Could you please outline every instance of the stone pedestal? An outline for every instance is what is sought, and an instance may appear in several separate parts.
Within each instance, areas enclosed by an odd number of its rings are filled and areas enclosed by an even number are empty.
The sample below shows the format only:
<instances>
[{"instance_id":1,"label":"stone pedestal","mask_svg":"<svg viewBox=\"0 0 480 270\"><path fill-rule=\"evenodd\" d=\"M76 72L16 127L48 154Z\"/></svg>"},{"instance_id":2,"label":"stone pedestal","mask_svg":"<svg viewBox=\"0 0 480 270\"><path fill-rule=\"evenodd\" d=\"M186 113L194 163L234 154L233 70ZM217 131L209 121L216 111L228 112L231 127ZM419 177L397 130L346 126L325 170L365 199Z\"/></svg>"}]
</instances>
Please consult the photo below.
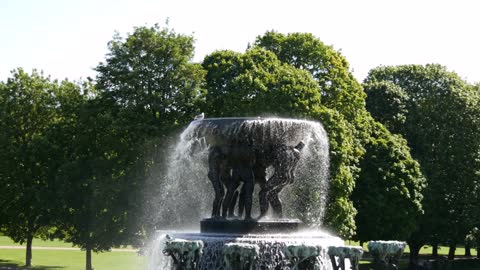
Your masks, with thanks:
<instances>
[{"instance_id":1,"label":"stone pedestal","mask_svg":"<svg viewBox=\"0 0 480 270\"><path fill-rule=\"evenodd\" d=\"M291 219L253 220L227 219L209 218L207 219L203 219L200 223L200 229L201 233L216 233L243 234L256 233L254 234L269 233L292 233L297 232L305 227L299 219Z\"/></svg>"}]
</instances>

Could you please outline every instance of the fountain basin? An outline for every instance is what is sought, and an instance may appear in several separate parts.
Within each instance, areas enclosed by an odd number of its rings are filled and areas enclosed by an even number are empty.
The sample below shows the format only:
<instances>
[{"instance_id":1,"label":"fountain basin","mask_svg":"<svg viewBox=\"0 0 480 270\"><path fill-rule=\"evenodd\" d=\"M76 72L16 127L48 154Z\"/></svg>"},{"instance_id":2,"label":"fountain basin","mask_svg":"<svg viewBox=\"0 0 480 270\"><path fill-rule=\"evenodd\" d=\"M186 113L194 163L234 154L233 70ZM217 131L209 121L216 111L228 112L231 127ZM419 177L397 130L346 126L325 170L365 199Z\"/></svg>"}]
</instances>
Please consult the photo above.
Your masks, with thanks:
<instances>
[{"instance_id":1,"label":"fountain basin","mask_svg":"<svg viewBox=\"0 0 480 270\"><path fill-rule=\"evenodd\" d=\"M168 233L168 236L162 239L181 239L189 241L203 241L203 247L202 255L200 259L199 268L205 270L211 270L224 269L224 246L230 243L249 244L258 246L259 250L258 257L253 269L290 269L293 265L292 261L284 254L285 248L289 246L318 246L318 256L316 257L315 264L316 269L329 270L333 270L328 253L328 246L342 246L344 241L340 238L321 231L312 231L310 232L267 234L235 234L213 233ZM161 242L155 245L162 246ZM164 265L170 265L167 261ZM169 269L167 268L157 268L160 269ZM169 259L165 256L165 260ZM162 241L160 236L159 241Z\"/></svg>"}]
</instances>

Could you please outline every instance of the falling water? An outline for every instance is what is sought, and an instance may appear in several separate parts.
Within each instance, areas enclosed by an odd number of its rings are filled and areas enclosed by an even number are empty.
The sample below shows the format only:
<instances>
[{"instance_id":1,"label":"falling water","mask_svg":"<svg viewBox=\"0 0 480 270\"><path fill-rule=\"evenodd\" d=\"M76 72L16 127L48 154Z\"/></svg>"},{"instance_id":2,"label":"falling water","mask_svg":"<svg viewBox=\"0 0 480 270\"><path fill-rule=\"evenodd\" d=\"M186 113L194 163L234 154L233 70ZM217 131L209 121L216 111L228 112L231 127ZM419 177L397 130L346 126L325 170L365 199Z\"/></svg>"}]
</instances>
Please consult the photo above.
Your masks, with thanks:
<instances>
[{"instance_id":1,"label":"falling water","mask_svg":"<svg viewBox=\"0 0 480 270\"><path fill-rule=\"evenodd\" d=\"M320 226L324 211L328 186L328 146L327 135L322 125L317 122L302 120L274 118L239 118L223 119L206 119L193 121L182 133L174 151L170 154L167 175L161 185L161 193L158 198L159 212L151 215L158 215L158 227L164 229L175 228L176 230L198 228L199 221L203 218L210 216L214 194L212 185L207 176L208 170L208 148L215 141L235 141L254 145L283 144L294 146L301 141L305 143L296 172L295 182L284 189L280 195L283 202L284 216L291 218L298 218L314 227ZM254 195L253 215L258 214L258 198ZM266 173L273 170L269 168ZM257 189L254 194L259 194Z\"/></svg>"}]
</instances>

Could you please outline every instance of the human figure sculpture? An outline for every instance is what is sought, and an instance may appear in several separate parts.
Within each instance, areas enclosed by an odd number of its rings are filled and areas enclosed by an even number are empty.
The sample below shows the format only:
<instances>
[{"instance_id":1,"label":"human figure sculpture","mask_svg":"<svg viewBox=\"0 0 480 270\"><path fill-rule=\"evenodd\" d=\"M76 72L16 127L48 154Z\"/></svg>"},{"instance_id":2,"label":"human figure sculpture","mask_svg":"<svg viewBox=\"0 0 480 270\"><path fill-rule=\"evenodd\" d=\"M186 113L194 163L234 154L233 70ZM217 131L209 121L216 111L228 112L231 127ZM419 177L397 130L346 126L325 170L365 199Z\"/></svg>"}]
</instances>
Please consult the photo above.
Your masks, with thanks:
<instances>
[{"instance_id":1,"label":"human figure sculpture","mask_svg":"<svg viewBox=\"0 0 480 270\"><path fill-rule=\"evenodd\" d=\"M208 164L209 162L209 169L208 176L214 188L215 194L212 211L212 218L232 216L234 207L236 203L236 191L243 182L239 197L239 215L242 216L245 210L245 220L251 219L251 213L253 192L255 183L259 184L261 188L260 195L260 217L265 216L271 204L275 217L281 218L283 214L281 202L279 198L279 194L284 187L294 181L294 172L300 157L300 152L304 146L304 142L299 142L295 147L284 145L274 145L260 149L256 148L251 145L245 145L237 144L212 146L209 151ZM266 167L273 166L274 173L267 182L266 175ZM227 191L225 195L225 187Z\"/></svg>"},{"instance_id":2,"label":"human figure sculpture","mask_svg":"<svg viewBox=\"0 0 480 270\"><path fill-rule=\"evenodd\" d=\"M301 140L295 147L283 145L279 145L273 152L273 160L274 174L266 182L261 185L261 190L259 194L260 206L260 218L266 215L270 204L272 207L273 213L276 218L283 218L283 211L281 201L279 197L279 194L285 186L294 182L296 167L300 158L300 152L305 145Z\"/></svg>"},{"instance_id":3,"label":"human figure sculpture","mask_svg":"<svg viewBox=\"0 0 480 270\"><path fill-rule=\"evenodd\" d=\"M244 201L245 219L251 219L252 197L254 186L254 176L253 169L255 161L255 155L253 147L242 145L223 145L212 147L209 152L209 171L208 176L214 187L215 195L212 213L212 217L220 217L220 211L222 217L227 217L227 213L234 197L235 192L243 181L242 190L245 190ZM226 187L227 192L225 193L224 187Z\"/></svg>"}]
</instances>

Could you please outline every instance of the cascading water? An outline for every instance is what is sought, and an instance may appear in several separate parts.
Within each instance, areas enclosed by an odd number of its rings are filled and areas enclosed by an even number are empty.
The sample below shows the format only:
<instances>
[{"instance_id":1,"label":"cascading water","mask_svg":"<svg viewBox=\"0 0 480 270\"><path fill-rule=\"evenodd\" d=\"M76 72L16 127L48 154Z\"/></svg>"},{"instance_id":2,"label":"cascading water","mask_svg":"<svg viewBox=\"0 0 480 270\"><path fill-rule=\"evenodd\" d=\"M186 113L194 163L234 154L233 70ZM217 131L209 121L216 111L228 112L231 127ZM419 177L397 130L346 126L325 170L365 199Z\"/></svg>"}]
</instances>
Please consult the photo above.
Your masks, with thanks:
<instances>
[{"instance_id":1,"label":"cascading water","mask_svg":"<svg viewBox=\"0 0 480 270\"><path fill-rule=\"evenodd\" d=\"M190 229L198 225L199 220L210 215L214 193L208 177L208 148L213 135L218 138L242 138L258 145L273 144L281 144L294 145L301 141L306 144L296 170L295 182L282 191L281 196L286 216L299 219L313 226L319 227L324 213L328 184L328 137L321 123L303 120L272 118L261 119L235 118L235 120L219 124L225 119L207 119L193 121L184 131L169 158L168 174L161 187L163 194L159 195L158 202L159 208L158 219L160 228ZM255 199L254 210L258 209L258 201ZM254 217L259 214L254 211ZM255 194L259 194L257 189ZM217 132L221 134L212 134Z\"/></svg>"},{"instance_id":2,"label":"cascading water","mask_svg":"<svg viewBox=\"0 0 480 270\"><path fill-rule=\"evenodd\" d=\"M280 250L287 245L315 245L324 247L318 257L322 259L317 264L318 269L332 269L326 252L329 245L343 245L343 241L319 230L324 212L328 187L328 138L323 126L317 122L302 120L274 118L220 118L195 120L184 130L169 158L168 173L161 186L161 193L158 198L159 212L154 214L158 214L158 229L171 230L170 237L188 240L202 240L204 244L200 269L223 269L222 246L227 243L257 244L260 251L259 261L255 269L290 269L288 260ZM209 172L209 152L213 145L246 145L258 148L267 147L274 148L279 145L294 146L300 142L304 144L295 171L294 183L290 184L279 194L282 201L284 215L290 218L298 218L310 226L310 232L286 234L220 234L198 233L199 220L210 216L214 194L211 182L207 176ZM158 238L152 250L149 270L166 269L172 265L168 258L159 253L158 249L167 238ZM258 187L254 193L253 217L259 216ZM275 170L268 165L266 179L270 179Z\"/></svg>"}]
</instances>

